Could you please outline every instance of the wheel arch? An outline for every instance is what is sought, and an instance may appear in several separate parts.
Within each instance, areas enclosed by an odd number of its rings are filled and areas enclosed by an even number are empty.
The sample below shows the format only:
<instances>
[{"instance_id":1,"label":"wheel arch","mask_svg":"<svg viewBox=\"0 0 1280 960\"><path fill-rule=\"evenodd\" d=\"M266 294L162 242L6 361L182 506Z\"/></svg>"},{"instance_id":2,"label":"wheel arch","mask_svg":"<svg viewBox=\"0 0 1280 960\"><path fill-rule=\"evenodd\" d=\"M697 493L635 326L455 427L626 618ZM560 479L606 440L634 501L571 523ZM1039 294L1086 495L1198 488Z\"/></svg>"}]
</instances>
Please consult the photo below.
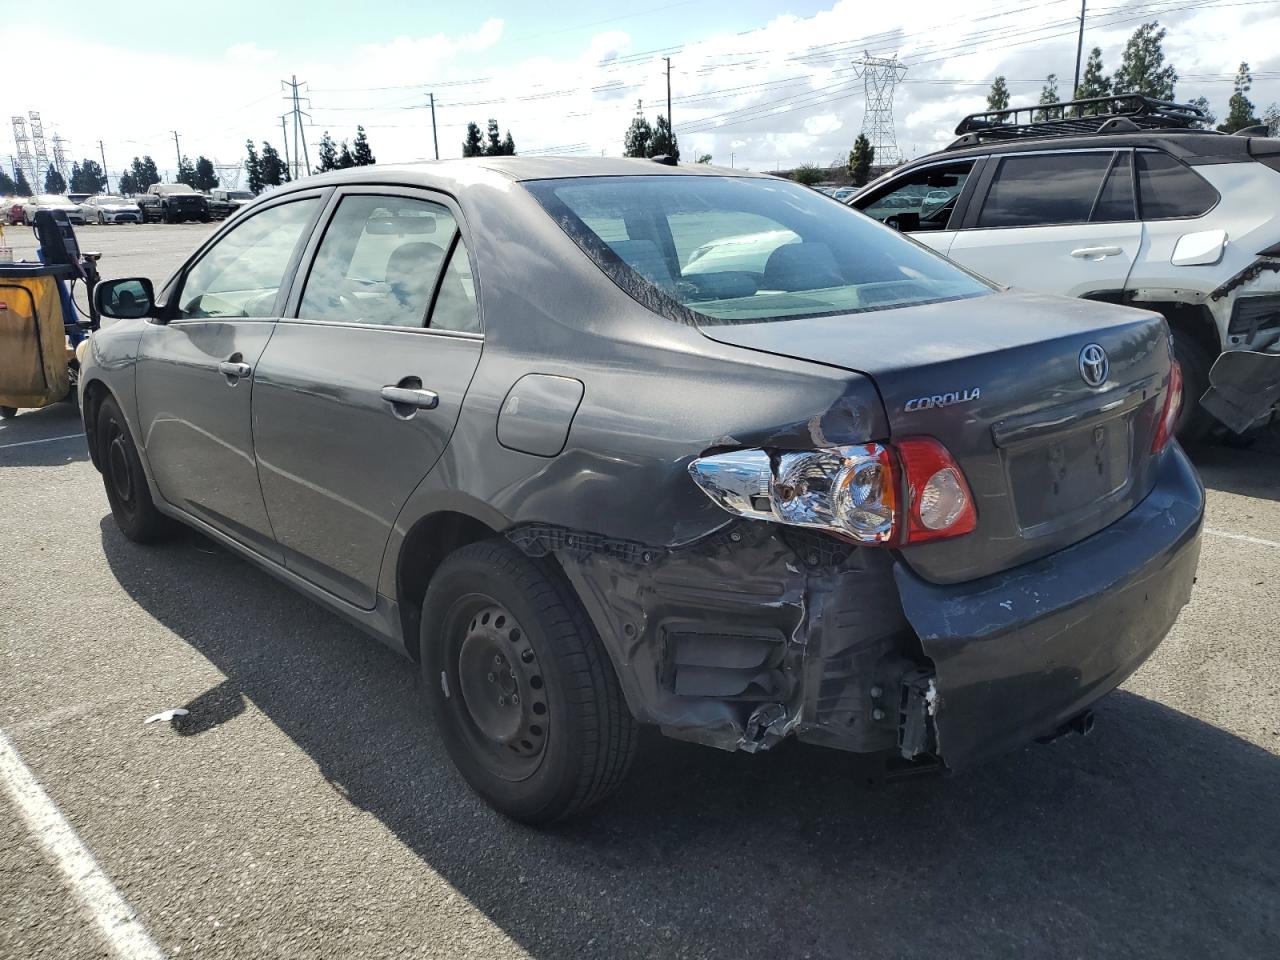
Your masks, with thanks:
<instances>
[{"instance_id":1,"label":"wheel arch","mask_svg":"<svg viewBox=\"0 0 1280 960\"><path fill-rule=\"evenodd\" d=\"M1204 350L1211 360L1221 353L1223 348L1218 327L1213 314L1206 305L1174 301L1145 301L1134 305L1160 313L1165 317L1174 336L1185 336Z\"/></svg>"},{"instance_id":2,"label":"wheel arch","mask_svg":"<svg viewBox=\"0 0 1280 960\"><path fill-rule=\"evenodd\" d=\"M100 473L102 468L99 458L97 439L97 420L98 412L105 398L112 395L108 386L101 379L93 378L84 385L81 413L86 436L86 440L92 464Z\"/></svg>"}]
</instances>

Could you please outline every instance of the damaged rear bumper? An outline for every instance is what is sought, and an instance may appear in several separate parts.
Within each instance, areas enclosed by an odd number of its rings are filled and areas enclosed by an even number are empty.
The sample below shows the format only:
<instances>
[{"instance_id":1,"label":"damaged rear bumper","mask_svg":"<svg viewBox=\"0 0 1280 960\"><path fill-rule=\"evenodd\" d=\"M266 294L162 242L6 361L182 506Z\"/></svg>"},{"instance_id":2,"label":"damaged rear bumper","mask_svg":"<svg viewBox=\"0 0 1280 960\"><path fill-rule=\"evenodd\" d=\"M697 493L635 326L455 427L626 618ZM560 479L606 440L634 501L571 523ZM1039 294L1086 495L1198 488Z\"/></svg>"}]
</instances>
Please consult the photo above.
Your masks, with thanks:
<instances>
[{"instance_id":1,"label":"damaged rear bumper","mask_svg":"<svg viewBox=\"0 0 1280 960\"><path fill-rule=\"evenodd\" d=\"M1043 559L981 580L955 585L928 584L899 563L894 572L903 609L933 667L933 699L919 693L904 696L904 724L928 730L929 739L903 743L903 753L934 752L953 770L970 766L1055 731L1125 679L1149 657L1171 627L1190 596L1198 561L1204 498L1200 481L1180 448L1174 446L1164 458L1155 487L1145 500L1119 521L1083 541Z\"/></svg>"}]
</instances>

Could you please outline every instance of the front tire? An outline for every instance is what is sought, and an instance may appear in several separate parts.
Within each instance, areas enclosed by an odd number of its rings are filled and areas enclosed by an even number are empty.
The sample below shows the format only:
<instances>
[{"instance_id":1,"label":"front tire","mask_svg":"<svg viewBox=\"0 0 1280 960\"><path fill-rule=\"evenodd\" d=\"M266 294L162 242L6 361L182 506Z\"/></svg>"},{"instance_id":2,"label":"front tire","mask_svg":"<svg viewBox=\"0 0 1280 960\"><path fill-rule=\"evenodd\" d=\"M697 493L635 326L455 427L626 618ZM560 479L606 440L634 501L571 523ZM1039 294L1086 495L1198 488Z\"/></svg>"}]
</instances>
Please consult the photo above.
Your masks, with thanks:
<instances>
[{"instance_id":1,"label":"front tire","mask_svg":"<svg viewBox=\"0 0 1280 960\"><path fill-rule=\"evenodd\" d=\"M502 814L523 823L540 824L568 818L603 800L620 785L631 765L638 727L625 702L610 660L569 585L502 538L464 546L445 560L433 578L423 603L421 638L423 689L450 757L472 789Z\"/></svg>"},{"instance_id":2,"label":"front tire","mask_svg":"<svg viewBox=\"0 0 1280 960\"><path fill-rule=\"evenodd\" d=\"M96 435L104 485L114 520L127 538L137 543L150 543L164 538L172 529L171 521L157 510L152 499L145 474L122 411L113 397L104 398L98 412Z\"/></svg>"}]
</instances>

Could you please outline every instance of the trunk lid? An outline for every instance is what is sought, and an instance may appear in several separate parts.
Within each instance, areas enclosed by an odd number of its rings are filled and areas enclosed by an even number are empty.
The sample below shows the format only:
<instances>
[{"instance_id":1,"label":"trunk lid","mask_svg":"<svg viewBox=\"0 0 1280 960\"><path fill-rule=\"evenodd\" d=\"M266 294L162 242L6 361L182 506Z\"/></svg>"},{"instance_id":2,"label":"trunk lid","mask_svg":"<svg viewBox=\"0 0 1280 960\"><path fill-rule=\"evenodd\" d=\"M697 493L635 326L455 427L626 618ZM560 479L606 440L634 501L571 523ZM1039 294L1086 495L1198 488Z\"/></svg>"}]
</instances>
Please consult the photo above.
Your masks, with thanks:
<instances>
[{"instance_id":1,"label":"trunk lid","mask_svg":"<svg viewBox=\"0 0 1280 960\"><path fill-rule=\"evenodd\" d=\"M1012 293L866 313L741 324L703 325L703 334L717 341L759 351L836 366L870 376L881 394L893 438L924 434L939 439L959 462L974 494L979 527L970 535L904 548L903 557L921 577L937 583L960 582L1037 559L1087 537L1120 518L1145 497L1155 480L1150 450L1168 379L1170 351L1164 319L1157 314L1077 299ZM1082 372L1082 351L1093 344L1106 353L1107 371L1099 387L1090 386Z\"/></svg>"}]
</instances>

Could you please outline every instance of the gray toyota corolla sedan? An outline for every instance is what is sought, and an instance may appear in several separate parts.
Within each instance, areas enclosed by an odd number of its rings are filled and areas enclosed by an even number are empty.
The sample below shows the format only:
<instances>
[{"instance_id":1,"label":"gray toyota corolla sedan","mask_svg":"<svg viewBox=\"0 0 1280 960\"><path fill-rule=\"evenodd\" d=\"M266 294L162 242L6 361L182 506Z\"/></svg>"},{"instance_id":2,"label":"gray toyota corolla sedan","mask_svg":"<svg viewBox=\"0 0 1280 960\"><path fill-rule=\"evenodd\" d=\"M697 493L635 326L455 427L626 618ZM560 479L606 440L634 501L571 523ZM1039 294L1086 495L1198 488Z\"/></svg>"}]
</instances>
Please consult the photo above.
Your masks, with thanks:
<instances>
[{"instance_id":1,"label":"gray toyota corolla sedan","mask_svg":"<svg viewBox=\"0 0 1280 960\"><path fill-rule=\"evenodd\" d=\"M1171 433L1181 394L1164 319L1149 312L1001 290L843 205L773 176L648 161L502 158L349 170L296 182L249 206L198 249L157 295L145 279L103 281L95 296L108 325L94 335L79 380L89 447L121 530L139 543L160 538L177 519L217 540L422 664L422 687L451 756L471 786L504 814L533 823L565 817L601 799L627 774L639 723L725 750L762 751L790 737L880 759L890 773L961 768L1034 739L1088 728L1091 704L1126 678L1159 644L1190 595L1198 557L1204 491Z\"/></svg>"}]
</instances>

